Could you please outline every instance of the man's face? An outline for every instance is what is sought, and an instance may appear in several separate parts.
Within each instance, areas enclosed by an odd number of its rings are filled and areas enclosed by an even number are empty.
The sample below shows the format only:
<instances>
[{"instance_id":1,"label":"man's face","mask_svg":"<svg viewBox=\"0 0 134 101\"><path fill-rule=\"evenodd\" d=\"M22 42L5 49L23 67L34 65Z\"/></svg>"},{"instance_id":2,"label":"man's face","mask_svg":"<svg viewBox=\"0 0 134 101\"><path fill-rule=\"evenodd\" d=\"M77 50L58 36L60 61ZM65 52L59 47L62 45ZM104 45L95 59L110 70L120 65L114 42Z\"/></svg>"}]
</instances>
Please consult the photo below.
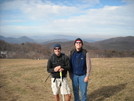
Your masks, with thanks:
<instances>
[{"instance_id":1,"label":"man's face","mask_svg":"<svg viewBox=\"0 0 134 101\"><path fill-rule=\"evenodd\" d=\"M61 52L61 49L59 47L55 47L57 48L54 48L54 53L59 56Z\"/></svg>"},{"instance_id":2,"label":"man's face","mask_svg":"<svg viewBox=\"0 0 134 101\"><path fill-rule=\"evenodd\" d=\"M82 48L82 42L80 41L76 41L75 44L76 49Z\"/></svg>"}]
</instances>

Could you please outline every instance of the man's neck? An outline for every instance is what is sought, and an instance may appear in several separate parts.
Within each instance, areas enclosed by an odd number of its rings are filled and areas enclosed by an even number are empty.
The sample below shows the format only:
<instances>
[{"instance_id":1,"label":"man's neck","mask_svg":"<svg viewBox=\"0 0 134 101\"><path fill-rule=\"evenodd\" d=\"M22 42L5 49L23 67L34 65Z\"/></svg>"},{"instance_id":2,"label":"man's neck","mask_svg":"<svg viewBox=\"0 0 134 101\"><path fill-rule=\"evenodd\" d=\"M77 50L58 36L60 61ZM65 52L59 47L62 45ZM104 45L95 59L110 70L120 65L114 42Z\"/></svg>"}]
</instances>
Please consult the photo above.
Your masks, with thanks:
<instances>
[{"instance_id":1,"label":"man's neck","mask_svg":"<svg viewBox=\"0 0 134 101\"><path fill-rule=\"evenodd\" d=\"M76 48L76 51L80 51L82 49L80 48Z\"/></svg>"},{"instance_id":2,"label":"man's neck","mask_svg":"<svg viewBox=\"0 0 134 101\"><path fill-rule=\"evenodd\" d=\"M60 56L61 54L60 52L59 54L55 54L55 55Z\"/></svg>"}]
</instances>

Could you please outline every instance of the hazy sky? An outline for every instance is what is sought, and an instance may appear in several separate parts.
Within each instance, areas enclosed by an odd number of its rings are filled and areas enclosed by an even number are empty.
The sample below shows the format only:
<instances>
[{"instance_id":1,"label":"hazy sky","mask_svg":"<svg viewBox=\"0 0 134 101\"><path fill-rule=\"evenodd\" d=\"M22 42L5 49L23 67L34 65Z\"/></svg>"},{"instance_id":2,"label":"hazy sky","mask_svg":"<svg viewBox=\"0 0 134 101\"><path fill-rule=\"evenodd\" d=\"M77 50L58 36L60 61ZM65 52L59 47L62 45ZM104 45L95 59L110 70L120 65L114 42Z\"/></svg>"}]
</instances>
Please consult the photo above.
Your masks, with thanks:
<instances>
[{"instance_id":1,"label":"hazy sky","mask_svg":"<svg viewBox=\"0 0 134 101\"><path fill-rule=\"evenodd\" d=\"M2 35L6 37L23 36L42 36L52 34L61 34L70 35L89 38L105 38L121 36L134 36L134 0L0 0L0 35Z\"/></svg>"}]
</instances>

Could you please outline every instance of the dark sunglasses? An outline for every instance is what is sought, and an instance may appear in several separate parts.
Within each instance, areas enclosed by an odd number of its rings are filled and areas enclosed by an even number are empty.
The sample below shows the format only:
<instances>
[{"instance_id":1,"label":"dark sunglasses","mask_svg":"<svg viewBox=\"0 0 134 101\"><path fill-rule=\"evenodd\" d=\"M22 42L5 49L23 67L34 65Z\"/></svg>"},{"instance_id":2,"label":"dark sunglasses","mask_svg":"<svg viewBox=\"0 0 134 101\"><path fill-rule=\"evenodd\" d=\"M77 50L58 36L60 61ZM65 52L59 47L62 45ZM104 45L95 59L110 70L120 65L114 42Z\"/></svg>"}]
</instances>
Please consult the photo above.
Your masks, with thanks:
<instances>
[{"instance_id":1,"label":"dark sunglasses","mask_svg":"<svg viewBox=\"0 0 134 101\"><path fill-rule=\"evenodd\" d=\"M54 50L60 50L60 48L54 48Z\"/></svg>"},{"instance_id":2,"label":"dark sunglasses","mask_svg":"<svg viewBox=\"0 0 134 101\"><path fill-rule=\"evenodd\" d=\"M83 42L76 42L74 43L80 44Z\"/></svg>"}]
</instances>

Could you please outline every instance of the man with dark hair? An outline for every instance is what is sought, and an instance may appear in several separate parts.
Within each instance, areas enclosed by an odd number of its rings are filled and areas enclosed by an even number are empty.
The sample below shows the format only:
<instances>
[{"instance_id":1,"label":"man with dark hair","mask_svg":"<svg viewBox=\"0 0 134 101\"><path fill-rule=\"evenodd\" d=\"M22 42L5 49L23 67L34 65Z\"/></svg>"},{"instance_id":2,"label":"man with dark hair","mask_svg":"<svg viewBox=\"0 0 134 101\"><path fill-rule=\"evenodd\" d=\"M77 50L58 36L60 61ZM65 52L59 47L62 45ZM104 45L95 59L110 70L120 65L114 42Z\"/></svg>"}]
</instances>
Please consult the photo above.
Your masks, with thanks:
<instances>
[{"instance_id":1,"label":"man with dark hair","mask_svg":"<svg viewBox=\"0 0 134 101\"><path fill-rule=\"evenodd\" d=\"M70 76L72 80L72 83L74 95L74 101L83 101L87 101L87 89L89 77L90 72L91 68L91 62L89 54L86 50L82 48L83 44L83 41L79 38L78 38L74 41L75 49L70 52L70 63L71 65ZM79 88L80 90L82 99L80 100L79 93Z\"/></svg>"},{"instance_id":2,"label":"man with dark hair","mask_svg":"<svg viewBox=\"0 0 134 101\"><path fill-rule=\"evenodd\" d=\"M62 95L66 95L65 97L66 101L70 101L71 97L71 94L69 85L68 81L66 77L67 75L67 71L71 70L70 69L70 66L69 59L65 54L61 53L61 45L59 44L55 44L53 48L54 54L52 54L52 55L49 59L47 65L47 70L50 74L51 73L52 78L51 79L51 85L53 93L55 97L55 99L56 101L60 101L59 93L59 89ZM62 81L61 83L60 72L62 72Z\"/></svg>"}]
</instances>

